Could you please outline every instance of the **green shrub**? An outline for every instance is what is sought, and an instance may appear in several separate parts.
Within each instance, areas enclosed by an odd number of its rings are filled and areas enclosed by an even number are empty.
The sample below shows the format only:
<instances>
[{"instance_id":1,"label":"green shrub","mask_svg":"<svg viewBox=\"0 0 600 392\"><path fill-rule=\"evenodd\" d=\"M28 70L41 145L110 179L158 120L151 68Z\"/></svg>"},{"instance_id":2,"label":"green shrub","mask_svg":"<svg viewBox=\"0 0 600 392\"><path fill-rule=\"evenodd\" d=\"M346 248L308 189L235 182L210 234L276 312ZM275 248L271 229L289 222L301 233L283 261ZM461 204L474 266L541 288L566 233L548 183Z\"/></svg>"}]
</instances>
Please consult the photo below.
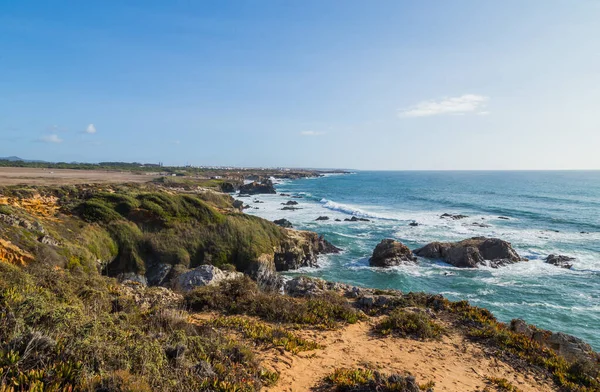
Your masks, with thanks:
<instances>
[{"instance_id":1,"label":"green shrub","mask_svg":"<svg viewBox=\"0 0 600 392\"><path fill-rule=\"evenodd\" d=\"M185 296L186 304L193 310L199 311L206 310L216 310L231 314L244 314L259 317L267 321L317 326L324 328L332 328L337 326L341 323L354 323L361 319L361 315L348 304L346 300L336 294L332 294L319 298L310 299L289 297L275 293L261 291L255 282L245 276L238 279L225 281L216 287L207 286L198 288Z\"/></svg>"},{"instance_id":2,"label":"green shrub","mask_svg":"<svg viewBox=\"0 0 600 392\"><path fill-rule=\"evenodd\" d=\"M391 312L389 316L385 317L374 329L379 333L385 335L392 334L404 337L410 337L420 339L426 339L439 338L443 331L443 327L432 321L428 315L424 313L406 311L402 309L398 309Z\"/></svg>"},{"instance_id":3,"label":"green shrub","mask_svg":"<svg viewBox=\"0 0 600 392\"><path fill-rule=\"evenodd\" d=\"M112 206L98 199L93 199L84 202L79 206L80 214L82 218L88 222L96 222L109 223L117 220L122 219L121 215L112 208Z\"/></svg>"},{"instance_id":4,"label":"green shrub","mask_svg":"<svg viewBox=\"0 0 600 392\"><path fill-rule=\"evenodd\" d=\"M335 391L344 392L366 392L370 391L391 392L400 392L413 391L421 389L416 383L414 377L395 374L391 375L387 375L373 370L360 368L356 369L339 368L325 378L325 386Z\"/></svg>"}]
</instances>

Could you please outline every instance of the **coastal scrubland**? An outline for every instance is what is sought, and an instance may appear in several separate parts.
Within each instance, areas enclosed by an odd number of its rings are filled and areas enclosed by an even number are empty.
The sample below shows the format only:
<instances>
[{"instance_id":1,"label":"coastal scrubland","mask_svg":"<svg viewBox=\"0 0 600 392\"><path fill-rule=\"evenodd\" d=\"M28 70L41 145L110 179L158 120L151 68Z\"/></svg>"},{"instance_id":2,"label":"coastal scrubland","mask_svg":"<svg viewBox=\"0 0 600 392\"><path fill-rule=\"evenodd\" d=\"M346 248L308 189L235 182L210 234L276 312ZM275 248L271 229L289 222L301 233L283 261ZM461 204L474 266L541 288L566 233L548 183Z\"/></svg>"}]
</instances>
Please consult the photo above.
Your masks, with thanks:
<instances>
[{"instance_id":1,"label":"coastal scrubland","mask_svg":"<svg viewBox=\"0 0 600 392\"><path fill-rule=\"evenodd\" d=\"M149 183L52 186L16 186L0 188L0 391L251 391L256 390L433 391L600 391L598 357L566 358L554 349L535 340L511 324L501 323L487 310L471 306L467 301L453 302L438 295L357 288L310 279L297 280L296 290L282 295L278 270L313 262L319 251L327 248L317 235L285 229L260 218L245 215L230 196L222 192L219 180L203 186L168 179ZM184 290L177 284L179 277L207 263L235 275L219 283ZM528 330L547 333L528 325Z\"/></svg>"}]
</instances>

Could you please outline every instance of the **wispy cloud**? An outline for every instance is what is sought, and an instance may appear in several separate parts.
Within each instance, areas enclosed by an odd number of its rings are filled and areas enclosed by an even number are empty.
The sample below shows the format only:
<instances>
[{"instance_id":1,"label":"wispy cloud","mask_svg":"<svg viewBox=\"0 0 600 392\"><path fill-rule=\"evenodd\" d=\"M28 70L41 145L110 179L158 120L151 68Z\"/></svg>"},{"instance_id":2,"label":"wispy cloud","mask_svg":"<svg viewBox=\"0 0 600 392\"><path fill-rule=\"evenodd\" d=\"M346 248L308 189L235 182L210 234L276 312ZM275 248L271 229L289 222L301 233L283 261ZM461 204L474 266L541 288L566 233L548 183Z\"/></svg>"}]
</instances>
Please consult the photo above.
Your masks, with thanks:
<instances>
[{"instance_id":1,"label":"wispy cloud","mask_svg":"<svg viewBox=\"0 0 600 392\"><path fill-rule=\"evenodd\" d=\"M39 141L47 143L61 143L64 141L56 134L49 134L51 135L47 135L43 136L37 140Z\"/></svg>"},{"instance_id":2,"label":"wispy cloud","mask_svg":"<svg viewBox=\"0 0 600 392\"><path fill-rule=\"evenodd\" d=\"M312 131L304 131L300 132L300 135L305 136L319 136L324 135L324 132Z\"/></svg>"},{"instance_id":3,"label":"wispy cloud","mask_svg":"<svg viewBox=\"0 0 600 392\"><path fill-rule=\"evenodd\" d=\"M486 107L489 97L472 94L467 94L457 97L448 97L437 100L431 100L420 102L410 107L398 111L399 117L421 117L450 114L451 115L463 115L469 113L475 113L484 115L490 113L482 110Z\"/></svg>"},{"instance_id":4,"label":"wispy cloud","mask_svg":"<svg viewBox=\"0 0 600 392\"><path fill-rule=\"evenodd\" d=\"M85 133L90 134L95 134L97 132L96 128L94 124L89 124L86 129L85 132Z\"/></svg>"}]
</instances>

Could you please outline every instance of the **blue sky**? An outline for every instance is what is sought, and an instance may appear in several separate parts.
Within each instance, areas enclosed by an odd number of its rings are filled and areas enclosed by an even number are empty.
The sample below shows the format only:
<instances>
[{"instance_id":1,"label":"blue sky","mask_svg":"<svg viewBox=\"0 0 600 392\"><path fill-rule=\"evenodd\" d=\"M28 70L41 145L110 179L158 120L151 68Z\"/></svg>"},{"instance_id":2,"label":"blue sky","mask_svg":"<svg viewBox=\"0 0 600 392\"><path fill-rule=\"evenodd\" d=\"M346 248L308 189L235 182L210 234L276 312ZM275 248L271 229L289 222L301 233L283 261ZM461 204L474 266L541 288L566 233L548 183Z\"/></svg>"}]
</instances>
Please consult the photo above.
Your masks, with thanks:
<instances>
[{"instance_id":1,"label":"blue sky","mask_svg":"<svg viewBox=\"0 0 600 392\"><path fill-rule=\"evenodd\" d=\"M207 165L338 167L365 169L600 169L600 2L591 0L427 1L280 1L15 1L0 1L0 156L16 155L32 159L98 162L112 160Z\"/></svg>"}]
</instances>

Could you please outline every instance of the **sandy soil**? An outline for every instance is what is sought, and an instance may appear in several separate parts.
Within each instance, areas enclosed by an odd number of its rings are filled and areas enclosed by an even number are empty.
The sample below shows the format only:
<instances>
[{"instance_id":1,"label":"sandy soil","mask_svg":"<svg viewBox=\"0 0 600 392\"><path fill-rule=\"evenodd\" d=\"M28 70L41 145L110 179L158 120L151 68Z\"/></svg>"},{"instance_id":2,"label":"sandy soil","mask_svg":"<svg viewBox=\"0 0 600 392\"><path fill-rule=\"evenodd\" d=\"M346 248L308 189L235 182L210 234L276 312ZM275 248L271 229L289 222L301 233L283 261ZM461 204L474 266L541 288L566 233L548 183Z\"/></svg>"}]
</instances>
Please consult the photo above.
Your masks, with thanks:
<instances>
[{"instance_id":1,"label":"sandy soil","mask_svg":"<svg viewBox=\"0 0 600 392\"><path fill-rule=\"evenodd\" d=\"M551 380L541 379L536 375L519 372L507 364L487 354L478 346L455 334L445 337L440 341L425 342L389 337L383 338L372 336L370 322L362 322L334 331L301 332L300 334L326 345L324 349L294 355L274 349L261 353L264 365L278 371L281 375L278 383L269 391L307 391L314 390L321 384L323 379L336 368L343 367L353 368L366 366L387 373L409 373L415 376L420 384L430 381L435 381L434 391L451 391L455 392L482 391L486 386L485 376L505 378L524 392L556 391Z\"/></svg>"},{"instance_id":2,"label":"sandy soil","mask_svg":"<svg viewBox=\"0 0 600 392\"><path fill-rule=\"evenodd\" d=\"M3 168L0 168L0 185L16 185L20 184L35 185L65 185L95 183L104 183L147 182L159 176L158 173L136 174L129 172L94 170L47 169L35 168Z\"/></svg>"}]
</instances>

